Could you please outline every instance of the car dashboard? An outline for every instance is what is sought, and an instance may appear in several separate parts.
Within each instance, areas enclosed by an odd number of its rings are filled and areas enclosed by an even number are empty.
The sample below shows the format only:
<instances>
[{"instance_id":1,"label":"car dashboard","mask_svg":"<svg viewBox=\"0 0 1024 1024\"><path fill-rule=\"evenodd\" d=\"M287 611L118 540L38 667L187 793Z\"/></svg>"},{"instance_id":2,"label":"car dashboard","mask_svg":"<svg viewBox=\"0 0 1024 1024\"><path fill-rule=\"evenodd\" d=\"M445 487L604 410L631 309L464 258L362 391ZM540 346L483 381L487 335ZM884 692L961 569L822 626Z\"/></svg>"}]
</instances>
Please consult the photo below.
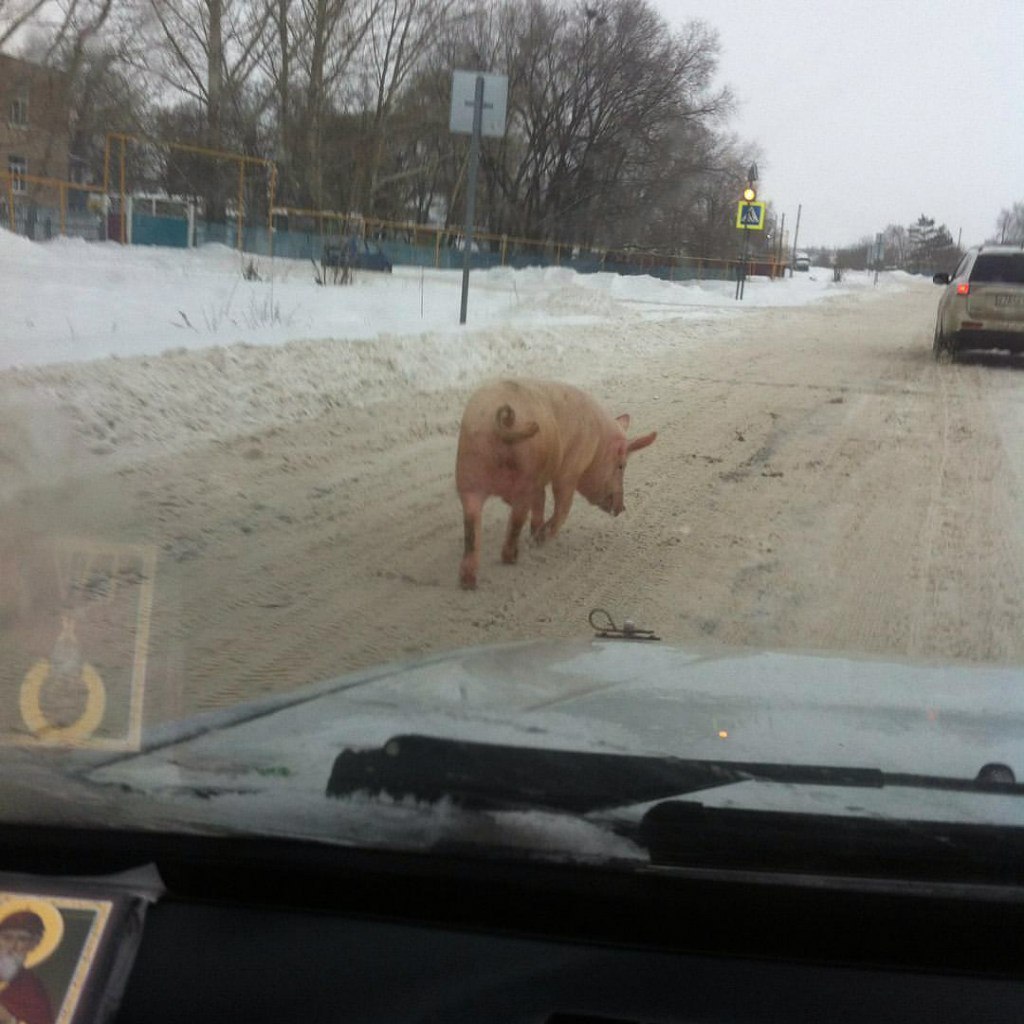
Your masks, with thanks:
<instances>
[{"instance_id":1,"label":"car dashboard","mask_svg":"<svg viewBox=\"0 0 1024 1024\"><path fill-rule=\"evenodd\" d=\"M461 848L421 851L369 850L277 839L27 826L0 826L0 871L29 872L37 877L100 876L143 864L155 865L167 891L149 910L115 1019L120 1024L160 1024L185 1021L382 1022L507 1022L545 1024L795 1021L1020 1021L1024 1007L1024 974L1020 956L1024 895L1019 887L926 883L766 871L553 862Z\"/></svg>"}]
</instances>

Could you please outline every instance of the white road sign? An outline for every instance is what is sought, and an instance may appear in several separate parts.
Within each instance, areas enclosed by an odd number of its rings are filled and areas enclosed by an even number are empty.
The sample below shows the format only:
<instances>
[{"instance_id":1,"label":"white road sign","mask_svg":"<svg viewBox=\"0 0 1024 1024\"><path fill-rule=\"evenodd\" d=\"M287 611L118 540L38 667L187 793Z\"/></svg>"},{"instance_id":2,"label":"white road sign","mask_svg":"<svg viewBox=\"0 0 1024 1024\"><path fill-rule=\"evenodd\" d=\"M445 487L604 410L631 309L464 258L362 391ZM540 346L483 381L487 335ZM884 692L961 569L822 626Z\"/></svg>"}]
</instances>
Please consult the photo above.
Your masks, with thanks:
<instances>
[{"instance_id":1,"label":"white road sign","mask_svg":"<svg viewBox=\"0 0 1024 1024\"><path fill-rule=\"evenodd\" d=\"M507 100L507 76L480 72L456 70L453 74L450 117L450 131L454 133L472 134L476 83L478 77L484 78L483 106L481 132L484 137L501 137L505 135Z\"/></svg>"}]
</instances>

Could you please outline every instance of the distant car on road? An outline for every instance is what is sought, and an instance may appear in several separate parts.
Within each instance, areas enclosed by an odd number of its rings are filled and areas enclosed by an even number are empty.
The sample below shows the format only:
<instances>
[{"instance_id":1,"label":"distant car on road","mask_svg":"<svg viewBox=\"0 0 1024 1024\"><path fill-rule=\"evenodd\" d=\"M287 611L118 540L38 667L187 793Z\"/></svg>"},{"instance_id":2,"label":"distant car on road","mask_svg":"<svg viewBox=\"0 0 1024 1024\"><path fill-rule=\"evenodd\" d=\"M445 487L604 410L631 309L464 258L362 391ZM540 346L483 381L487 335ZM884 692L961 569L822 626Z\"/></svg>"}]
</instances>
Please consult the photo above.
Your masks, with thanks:
<instances>
[{"instance_id":1,"label":"distant car on road","mask_svg":"<svg viewBox=\"0 0 1024 1024\"><path fill-rule=\"evenodd\" d=\"M939 304L934 335L933 350L936 360L951 361L963 350L1005 350L1024 353L1024 245L985 245L968 251L952 273L935 273L932 282L945 286Z\"/></svg>"},{"instance_id":2,"label":"distant car on road","mask_svg":"<svg viewBox=\"0 0 1024 1024\"><path fill-rule=\"evenodd\" d=\"M347 267L353 269L373 270L388 273L393 271L393 263L378 245L357 236L351 236L338 243L325 244L320 262L323 267Z\"/></svg>"},{"instance_id":3,"label":"distant car on road","mask_svg":"<svg viewBox=\"0 0 1024 1024\"><path fill-rule=\"evenodd\" d=\"M811 263L809 255L803 252L797 252L794 257L794 269L797 271L804 272L809 271Z\"/></svg>"}]
</instances>

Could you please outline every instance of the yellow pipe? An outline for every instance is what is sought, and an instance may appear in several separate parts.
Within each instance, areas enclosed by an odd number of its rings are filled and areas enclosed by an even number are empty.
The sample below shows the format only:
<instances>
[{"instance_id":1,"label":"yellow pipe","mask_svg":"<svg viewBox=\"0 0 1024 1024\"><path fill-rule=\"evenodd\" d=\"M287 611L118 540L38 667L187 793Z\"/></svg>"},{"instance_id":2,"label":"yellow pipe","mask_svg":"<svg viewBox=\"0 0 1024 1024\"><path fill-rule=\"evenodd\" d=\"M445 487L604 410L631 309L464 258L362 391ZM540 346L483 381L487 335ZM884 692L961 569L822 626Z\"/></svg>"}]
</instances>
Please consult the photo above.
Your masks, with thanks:
<instances>
[{"instance_id":1,"label":"yellow pipe","mask_svg":"<svg viewBox=\"0 0 1024 1024\"><path fill-rule=\"evenodd\" d=\"M241 159L271 167L275 163L271 160L230 151L219 150L182 143L161 141L134 134L112 132L107 135L112 138L143 143L205 155L235 160Z\"/></svg>"}]
</instances>

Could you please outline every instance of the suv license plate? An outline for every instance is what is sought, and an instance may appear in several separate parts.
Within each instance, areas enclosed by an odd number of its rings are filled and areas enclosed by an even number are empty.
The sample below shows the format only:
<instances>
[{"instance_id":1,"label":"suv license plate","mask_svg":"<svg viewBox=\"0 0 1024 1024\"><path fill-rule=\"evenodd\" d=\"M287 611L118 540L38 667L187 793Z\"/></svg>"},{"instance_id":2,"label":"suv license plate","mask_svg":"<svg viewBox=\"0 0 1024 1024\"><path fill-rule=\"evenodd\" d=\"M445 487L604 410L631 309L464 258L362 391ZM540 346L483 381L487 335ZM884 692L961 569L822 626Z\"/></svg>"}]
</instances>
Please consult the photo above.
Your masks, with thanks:
<instances>
[{"instance_id":1,"label":"suv license plate","mask_svg":"<svg viewBox=\"0 0 1024 1024\"><path fill-rule=\"evenodd\" d=\"M995 297L995 307L1018 306L1024 306L1024 295L1020 295L1000 294Z\"/></svg>"}]
</instances>

